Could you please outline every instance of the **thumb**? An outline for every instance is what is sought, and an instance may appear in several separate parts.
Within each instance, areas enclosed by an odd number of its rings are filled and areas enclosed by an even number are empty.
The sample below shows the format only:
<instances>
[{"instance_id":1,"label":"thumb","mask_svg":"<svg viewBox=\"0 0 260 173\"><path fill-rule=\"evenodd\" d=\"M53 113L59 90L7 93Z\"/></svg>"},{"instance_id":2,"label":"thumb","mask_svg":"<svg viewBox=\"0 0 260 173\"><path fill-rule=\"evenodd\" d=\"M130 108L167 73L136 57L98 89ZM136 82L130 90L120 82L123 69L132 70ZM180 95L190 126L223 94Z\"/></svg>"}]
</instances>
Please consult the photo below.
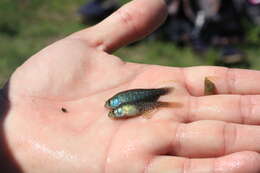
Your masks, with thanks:
<instances>
[{"instance_id":1,"label":"thumb","mask_svg":"<svg viewBox=\"0 0 260 173\"><path fill-rule=\"evenodd\" d=\"M79 37L87 41L90 46L99 48L107 52L111 52L125 45L135 41L142 38L147 35L153 31L163 22L166 17L167 12L166 7L164 0L133 0L125 5L115 12L110 16L98 24L90 28L83 30L72 35L74 37Z\"/></svg>"}]
</instances>

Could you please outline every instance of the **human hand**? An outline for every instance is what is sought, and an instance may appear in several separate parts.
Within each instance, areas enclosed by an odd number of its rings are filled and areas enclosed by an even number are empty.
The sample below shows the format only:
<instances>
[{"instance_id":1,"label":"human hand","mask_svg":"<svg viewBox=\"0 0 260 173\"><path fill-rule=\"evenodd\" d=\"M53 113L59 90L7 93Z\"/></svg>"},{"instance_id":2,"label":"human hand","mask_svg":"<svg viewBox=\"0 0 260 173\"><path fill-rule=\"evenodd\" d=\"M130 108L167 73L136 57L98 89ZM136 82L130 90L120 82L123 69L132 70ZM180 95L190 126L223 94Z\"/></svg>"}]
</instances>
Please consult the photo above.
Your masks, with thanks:
<instances>
[{"instance_id":1,"label":"human hand","mask_svg":"<svg viewBox=\"0 0 260 173\"><path fill-rule=\"evenodd\" d=\"M127 63L108 53L126 44L140 38L153 30L165 17L166 9L163 0L136 0L123 7L98 25L92 27L74 34L51 45L33 56L14 72L9 82L9 97L10 107L4 122L4 130L7 143L15 159L25 173L55 173L60 172L67 173L137 173L141 172L152 173L160 172L215 173L252 173L259 172L260 131L259 100L260 87L258 79L260 72L256 71L231 69L216 67L201 67L179 68ZM151 120L140 117L124 120L112 120L107 116L108 110L104 108L105 101L117 92L134 88L156 88L170 85L176 89L168 95L161 97L159 100L180 103L181 106L174 108L162 108L154 112ZM210 76L216 85L220 95L203 96L203 84L205 76Z\"/></svg>"}]
</instances>

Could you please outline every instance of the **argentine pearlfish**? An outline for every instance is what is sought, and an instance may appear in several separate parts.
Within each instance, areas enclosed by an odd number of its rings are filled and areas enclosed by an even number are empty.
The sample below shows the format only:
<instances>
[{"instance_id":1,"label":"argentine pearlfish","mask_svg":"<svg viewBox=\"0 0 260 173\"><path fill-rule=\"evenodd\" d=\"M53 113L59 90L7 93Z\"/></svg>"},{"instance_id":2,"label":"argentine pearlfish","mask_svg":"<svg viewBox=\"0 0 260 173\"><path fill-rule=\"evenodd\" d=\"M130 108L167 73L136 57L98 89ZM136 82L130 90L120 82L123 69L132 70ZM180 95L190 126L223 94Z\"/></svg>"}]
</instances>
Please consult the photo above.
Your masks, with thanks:
<instances>
[{"instance_id":1,"label":"argentine pearlfish","mask_svg":"<svg viewBox=\"0 0 260 173\"><path fill-rule=\"evenodd\" d=\"M137 102L135 103L126 103L122 104L118 107L117 108L110 111L108 115L110 118L115 119L119 119L133 117L137 116L142 115L151 111L159 107L166 107L170 106L170 103L164 102Z\"/></svg>"},{"instance_id":2,"label":"argentine pearlfish","mask_svg":"<svg viewBox=\"0 0 260 173\"><path fill-rule=\"evenodd\" d=\"M106 107L110 109L114 109L118 107L122 104L128 103L147 102L156 102L160 96L168 94L173 88L167 87L163 88L151 89L133 89L120 92L115 95L106 101L105 106Z\"/></svg>"}]
</instances>

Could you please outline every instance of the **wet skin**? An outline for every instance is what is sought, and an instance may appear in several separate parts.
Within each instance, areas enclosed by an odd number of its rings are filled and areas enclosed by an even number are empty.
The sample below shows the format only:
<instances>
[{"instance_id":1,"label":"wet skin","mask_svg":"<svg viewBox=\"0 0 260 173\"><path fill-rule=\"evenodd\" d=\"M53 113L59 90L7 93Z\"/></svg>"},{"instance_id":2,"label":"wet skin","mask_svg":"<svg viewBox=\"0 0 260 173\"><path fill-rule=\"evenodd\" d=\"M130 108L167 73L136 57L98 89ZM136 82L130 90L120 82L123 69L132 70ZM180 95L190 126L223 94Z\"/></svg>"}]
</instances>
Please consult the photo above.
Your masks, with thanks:
<instances>
[{"instance_id":1,"label":"wet skin","mask_svg":"<svg viewBox=\"0 0 260 173\"><path fill-rule=\"evenodd\" d=\"M51 45L34 55L14 72L10 80L8 94L10 105L10 109L6 116L2 125L5 141L15 160L24 172L29 173L118 173L140 173L183 172L192 173L196 172L219 173L259 173L260 132L259 103L260 86L259 82L260 72L251 70L231 69L219 67L201 67L179 68L131 63L124 62L110 53L123 46L150 33L162 22L166 15L166 8L164 2L160 0L136 0L124 7L101 23L80 32L71 35ZM184 106L173 109L169 108L159 109L151 119L145 119L141 117L125 120L113 121L107 116L108 112L103 103L114 94L132 88L157 88L165 81L174 81L161 85L175 87L174 92L160 98L161 101L177 101ZM204 76L218 76L214 82L218 88L218 95L204 97ZM3 159L2 164L7 160Z\"/></svg>"}]
</instances>

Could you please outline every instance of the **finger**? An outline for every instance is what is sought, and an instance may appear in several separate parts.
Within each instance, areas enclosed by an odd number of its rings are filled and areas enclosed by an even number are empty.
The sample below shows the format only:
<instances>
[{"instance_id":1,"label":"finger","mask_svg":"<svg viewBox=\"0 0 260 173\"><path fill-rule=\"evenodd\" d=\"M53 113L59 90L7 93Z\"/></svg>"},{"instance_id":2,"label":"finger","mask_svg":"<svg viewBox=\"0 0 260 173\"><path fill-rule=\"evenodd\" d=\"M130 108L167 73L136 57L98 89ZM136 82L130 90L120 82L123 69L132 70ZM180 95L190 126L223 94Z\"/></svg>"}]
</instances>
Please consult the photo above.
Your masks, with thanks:
<instances>
[{"instance_id":1,"label":"finger","mask_svg":"<svg viewBox=\"0 0 260 173\"><path fill-rule=\"evenodd\" d=\"M222 157L217 158L201 159L192 159L182 158L167 156L160 156L156 157L150 161L148 166L145 172L150 173L174 172L175 173L219 173L258 173L260 170L260 164L259 166L260 157L258 153L246 151L247 152L241 152L232 154Z\"/></svg>"},{"instance_id":2,"label":"finger","mask_svg":"<svg viewBox=\"0 0 260 173\"><path fill-rule=\"evenodd\" d=\"M219 120L229 122L245 124L253 124L255 125L260 124L260 95L213 95L215 96L195 97L190 97L189 101L185 105L183 109L188 109L187 113L183 118L187 122L191 122L201 120Z\"/></svg>"},{"instance_id":3,"label":"finger","mask_svg":"<svg viewBox=\"0 0 260 173\"><path fill-rule=\"evenodd\" d=\"M162 23L166 17L166 12L167 12L164 0L134 0L127 4L122 7L110 16L100 23L91 28L84 30L73 35L73 37L78 37L83 39L87 41L91 46L99 48L108 52L110 52L116 49L143 37L150 33Z\"/></svg>"},{"instance_id":4,"label":"finger","mask_svg":"<svg viewBox=\"0 0 260 173\"><path fill-rule=\"evenodd\" d=\"M260 80L259 82L260 75L260 71L253 70L237 69L232 69L221 67L207 67L203 66L205 67L196 67L186 68L183 70L183 74L185 79L185 84L191 95L200 96L204 95L204 81L205 77L209 77L215 84L217 89L218 94L259 94L260 92Z\"/></svg>"},{"instance_id":5,"label":"finger","mask_svg":"<svg viewBox=\"0 0 260 173\"><path fill-rule=\"evenodd\" d=\"M243 151L248 150L253 151L260 152L260 127L251 125L242 125L227 123L219 121L206 121L198 121L193 123L187 124L180 124L174 132L175 133L174 138L169 137L168 140L172 140L172 144L171 149L169 147L169 151L174 155L185 157L212 157L221 156L235 152Z\"/></svg>"}]
</instances>

